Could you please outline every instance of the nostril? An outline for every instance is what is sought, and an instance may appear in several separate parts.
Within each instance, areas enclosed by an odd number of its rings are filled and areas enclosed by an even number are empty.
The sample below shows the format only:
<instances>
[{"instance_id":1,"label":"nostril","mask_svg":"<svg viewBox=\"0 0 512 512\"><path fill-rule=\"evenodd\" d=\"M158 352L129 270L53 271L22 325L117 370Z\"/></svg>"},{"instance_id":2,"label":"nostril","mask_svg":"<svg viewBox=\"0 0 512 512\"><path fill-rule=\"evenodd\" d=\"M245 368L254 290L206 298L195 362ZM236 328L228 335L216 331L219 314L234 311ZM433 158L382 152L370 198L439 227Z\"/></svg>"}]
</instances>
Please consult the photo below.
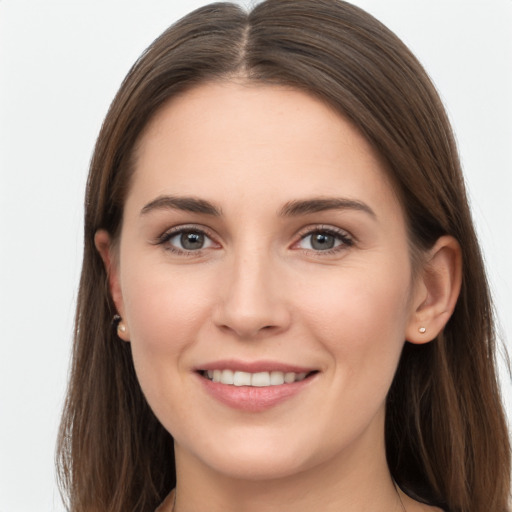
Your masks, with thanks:
<instances>
[{"instance_id":1,"label":"nostril","mask_svg":"<svg viewBox=\"0 0 512 512\"><path fill-rule=\"evenodd\" d=\"M237 336L238 338L245 339L256 339L265 334L270 335L276 333L282 329L286 328L287 326L280 327L279 325L270 324L262 325L258 325L258 322L252 322L249 320L236 322L234 320L230 323L220 323L216 326L225 333Z\"/></svg>"}]
</instances>

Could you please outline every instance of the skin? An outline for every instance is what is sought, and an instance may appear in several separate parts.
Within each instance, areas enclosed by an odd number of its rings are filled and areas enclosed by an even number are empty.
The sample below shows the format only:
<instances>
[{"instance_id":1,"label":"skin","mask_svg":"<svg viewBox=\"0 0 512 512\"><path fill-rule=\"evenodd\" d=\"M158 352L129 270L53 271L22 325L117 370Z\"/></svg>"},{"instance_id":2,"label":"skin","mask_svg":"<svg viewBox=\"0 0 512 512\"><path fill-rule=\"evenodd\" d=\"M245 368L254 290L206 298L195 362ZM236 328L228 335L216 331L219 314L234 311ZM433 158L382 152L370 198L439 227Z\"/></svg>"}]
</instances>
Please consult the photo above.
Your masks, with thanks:
<instances>
[{"instance_id":1,"label":"skin","mask_svg":"<svg viewBox=\"0 0 512 512\"><path fill-rule=\"evenodd\" d=\"M138 147L134 176L126 202L120 239L114 246L107 232L97 232L96 244L108 269L113 299L122 318L120 337L131 344L138 379L151 408L174 438L178 479L176 511L312 511L401 511L385 459L384 432L385 400L405 341L427 343L442 329L453 309L460 284L460 258L455 240L443 236L425 257L425 267L413 273L404 214L380 160L367 142L349 123L316 98L288 88L227 81L200 85L167 103L149 124ZM235 409L216 400L205 391L196 369L209 362L233 358L244 361L269 360L313 368L318 372L298 394L273 407L256 412ZM341 198L365 205L366 209L349 207L282 215L289 202L313 198ZM215 205L221 215L147 206L162 196L199 198ZM204 248L180 253L180 233L164 240L163 235L173 230L206 231ZM319 250L311 236L324 234L333 233L334 250ZM402 495L407 511L432 510Z\"/></svg>"}]
</instances>

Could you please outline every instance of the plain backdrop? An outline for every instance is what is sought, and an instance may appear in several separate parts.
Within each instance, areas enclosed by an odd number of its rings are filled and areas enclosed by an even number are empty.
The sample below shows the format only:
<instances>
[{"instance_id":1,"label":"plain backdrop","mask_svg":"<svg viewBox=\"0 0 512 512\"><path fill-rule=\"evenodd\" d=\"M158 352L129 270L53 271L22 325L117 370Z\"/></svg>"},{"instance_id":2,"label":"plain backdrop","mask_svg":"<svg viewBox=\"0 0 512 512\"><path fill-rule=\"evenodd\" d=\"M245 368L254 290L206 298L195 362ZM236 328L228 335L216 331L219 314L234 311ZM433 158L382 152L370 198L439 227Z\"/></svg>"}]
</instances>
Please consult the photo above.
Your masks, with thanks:
<instances>
[{"instance_id":1,"label":"plain backdrop","mask_svg":"<svg viewBox=\"0 0 512 512\"><path fill-rule=\"evenodd\" d=\"M63 511L53 472L55 439L66 384L76 292L81 263L83 196L89 160L100 125L110 103L127 70L148 44L176 19L207 1L143 0L0 0L0 453L0 512ZM510 348L512 333L512 204L512 0L355 0L356 4L366 9L394 30L418 56L438 87L445 102L457 136L475 219L481 240L501 322L501 338ZM502 380L509 416L512 409L512 389L510 378L502 371Z\"/></svg>"}]
</instances>

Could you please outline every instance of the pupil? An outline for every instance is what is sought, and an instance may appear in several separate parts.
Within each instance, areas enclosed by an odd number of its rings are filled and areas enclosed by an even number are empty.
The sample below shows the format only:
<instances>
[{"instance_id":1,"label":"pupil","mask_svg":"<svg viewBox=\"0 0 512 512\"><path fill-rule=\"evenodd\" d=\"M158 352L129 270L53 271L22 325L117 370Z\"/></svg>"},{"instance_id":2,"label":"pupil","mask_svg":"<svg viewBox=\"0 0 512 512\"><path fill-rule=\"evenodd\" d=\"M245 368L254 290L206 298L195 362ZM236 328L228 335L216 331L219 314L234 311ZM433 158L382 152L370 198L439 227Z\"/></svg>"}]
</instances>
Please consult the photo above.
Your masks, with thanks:
<instances>
[{"instance_id":1,"label":"pupil","mask_svg":"<svg viewBox=\"0 0 512 512\"><path fill-rule=\"evenodd\" d=\"M195 250L199 249L203 246L204 242L204 235L200 233L190 232L186 233L182 233L180 239L183 248L187 250Z\"/></svg>"},{"instance_id":2,"label":"pupil","mask_svg":"<svg viewBox=\"0 0 512 512\"><path fill-rule=\"evenodd\" d=\"M314 235L313 234L311 243L312 247L317 250L327 250L333 248L335 241L334 236L328 234L322 233L318 233Z\"/></svg>"}]
</instances>

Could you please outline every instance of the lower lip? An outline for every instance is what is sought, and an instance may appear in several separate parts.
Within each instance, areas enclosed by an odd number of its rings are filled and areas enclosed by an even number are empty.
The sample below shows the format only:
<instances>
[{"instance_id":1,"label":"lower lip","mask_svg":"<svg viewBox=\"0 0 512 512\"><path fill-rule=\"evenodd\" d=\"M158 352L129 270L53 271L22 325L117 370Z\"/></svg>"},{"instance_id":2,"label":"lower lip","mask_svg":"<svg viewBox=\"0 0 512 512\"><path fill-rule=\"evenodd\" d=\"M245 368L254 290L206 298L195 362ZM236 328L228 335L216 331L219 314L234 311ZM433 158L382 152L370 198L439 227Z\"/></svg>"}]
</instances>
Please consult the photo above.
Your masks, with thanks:
<instances>
[{"instance_id":1,"label":"lower lip","mask_svg":"<svg viewBox=\"0 0 512 512\"><path fill-rule=\"evenodd\" d=\"M238 386L223 384L218 382L214 382L198 374L198 376L207 392L217 400L222 403L232 408L249 412L261 412L274 407L297 395L308 386L315 379L316 374L310 376L303 380L292 383L272 386L259 387L247 386Z\"/></svg>"}]
</instances>

